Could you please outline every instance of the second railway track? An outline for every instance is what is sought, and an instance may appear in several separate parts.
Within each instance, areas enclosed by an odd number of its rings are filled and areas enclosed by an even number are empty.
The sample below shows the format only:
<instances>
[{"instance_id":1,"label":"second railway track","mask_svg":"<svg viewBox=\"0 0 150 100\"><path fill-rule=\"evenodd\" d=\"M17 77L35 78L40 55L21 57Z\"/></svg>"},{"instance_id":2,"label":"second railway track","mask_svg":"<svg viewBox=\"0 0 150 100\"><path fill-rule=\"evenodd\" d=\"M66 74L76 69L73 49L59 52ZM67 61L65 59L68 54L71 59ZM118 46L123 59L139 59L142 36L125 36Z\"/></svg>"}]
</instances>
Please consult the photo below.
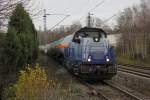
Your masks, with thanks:
<instances>
[{"instance_id":1,"label":"second railway track","mask_svg":"<svg viewBox=\"0 0 150 100\"><path fill-rule=\"evenodd\" d=\"M146 78L150 78L150 70L142 69L144 68L140 67L135 68L137 67L132 67L128 66L118 65L118 71L124 72L136 75L141 76Z\"/></svg>"},{"instance_id":2,"label":"second railway track","mask_svg":"<svg viewBox=\"0 0 150 100\"><path fill-rule=\"evenodd\" d=\"M146 98L141 98L132 93L131 93L124 89L119 87L114 84L107 82L103 81L105 82L102 82L96 85L86 83L85 85L92 91L94 91L100 99L101 100L150 100Z\"/></svg>"},{"instance_id":3,"label":"second railway track","mask_svg":"<svg viewBox=\"0 0 150 100\"><path fill-rule=\"evenodd\" d=\"M146 70L150 70L150 66L138 65L126 64L118 64L121 66L125 66L135 68Z\"/></svg>"}]
</instances>

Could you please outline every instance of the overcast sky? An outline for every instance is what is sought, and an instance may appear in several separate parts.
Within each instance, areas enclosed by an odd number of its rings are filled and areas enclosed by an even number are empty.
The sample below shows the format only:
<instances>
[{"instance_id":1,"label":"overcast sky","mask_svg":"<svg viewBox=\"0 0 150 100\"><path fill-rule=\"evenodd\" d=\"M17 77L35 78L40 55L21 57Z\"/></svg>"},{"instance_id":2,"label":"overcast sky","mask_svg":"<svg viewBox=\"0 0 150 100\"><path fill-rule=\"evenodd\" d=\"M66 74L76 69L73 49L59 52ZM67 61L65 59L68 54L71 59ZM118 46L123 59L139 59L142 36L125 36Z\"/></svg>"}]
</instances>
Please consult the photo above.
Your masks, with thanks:
<instances>
[{"instance_id":1,"label":"overcast sky","mask_svg":"<svg viewBox=\"0 0 150 100\"><path fill-rule=\"evenodd\" d=\"M73 21L80 20L81 20L82 24L84 22L88 12L89 12L89 10L93 8L99 3L103 1L103 0L40 0L40 1L42 4L42 9L46 9L48 14L67 14L72 15L69 17L62 23L59 25L70 25ZM102 4L98 7L92 11L93 16L100 18L103 20L107 19L113 15L118 13L122 11L123 11L123 9L130 6L135 5L140 3L140 0L104 0L104 2L103 4ZM51 15L47 17L47 29L50 29L52 27L61 20L65 16L61 16ZM41 27L42 30L43 28L43 21L42 14L39 18L34 20L34 22L37 28ZM109 21L109 25L113 25L111 24L115 23L115 16L113 19ZM37 3L37 0L36 1Z\"/></svg>"}]
</instances>

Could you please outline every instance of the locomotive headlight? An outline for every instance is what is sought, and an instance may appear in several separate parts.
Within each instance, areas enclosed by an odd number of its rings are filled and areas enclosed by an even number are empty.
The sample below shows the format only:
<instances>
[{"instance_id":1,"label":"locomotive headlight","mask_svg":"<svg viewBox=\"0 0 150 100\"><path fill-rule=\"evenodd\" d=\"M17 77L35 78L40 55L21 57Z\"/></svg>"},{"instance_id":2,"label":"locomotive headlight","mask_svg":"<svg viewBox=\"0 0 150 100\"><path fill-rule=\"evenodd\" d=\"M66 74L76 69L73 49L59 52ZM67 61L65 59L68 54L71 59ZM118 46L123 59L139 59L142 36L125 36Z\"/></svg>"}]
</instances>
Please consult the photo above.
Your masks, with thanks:
<instances>
[{"instance_id":1,"label":"locomotive headlight","mask_svg":"<svg viewBox=\"0 0 150 100\"><path fill-rule=\"evenodd\" d=\"M111 60L108 58L105 60L108 62Z\"/></svg>"},{"instance_id":2,"label":"locomotive headlight","mask_svg":"<svg viewBox=\"0 0 150 100\"><path fill-rule=\"evenodd\" d=\"M91 62L91 60L92 59L88 58L88 62Z\"/></svg>"},{"instance_id":3,"label":"locomotive headlight","mask_svg":"<svg viewBox=\"0 0 150 100\"><path fill-rule=\"evenodd\" d=\"M96 43L98 40L98 38L95 38Z\"/></svg>"},{"instance_id":4,"label":"locomotive headlight","mask_svg":"<svg viewBox=\"0 0 150 100\"><path fill-rule=\"evenodd\" d=\"M100 40L98 38L94 38L94 41L97 42Z\"/></svg>"},{"instance_id":5,"label":"locomotive headlight","mask_svg":"<svg viewBox=\"0 0 150 100\"><path fill-rule=\"evenodd\" d=\"M88 57L88 62L91 62L91 56Z\"/></svg>"},{"instance_id":6,"label":"locomotive headlight","mask_svg":"<svg viewBox=\"0 0 150 100\"><path fill-rule=\"evenodd\" d=\"M106 61L109 62L110 60L108 56L106 56Z\"/></svg>"}]
</instances>

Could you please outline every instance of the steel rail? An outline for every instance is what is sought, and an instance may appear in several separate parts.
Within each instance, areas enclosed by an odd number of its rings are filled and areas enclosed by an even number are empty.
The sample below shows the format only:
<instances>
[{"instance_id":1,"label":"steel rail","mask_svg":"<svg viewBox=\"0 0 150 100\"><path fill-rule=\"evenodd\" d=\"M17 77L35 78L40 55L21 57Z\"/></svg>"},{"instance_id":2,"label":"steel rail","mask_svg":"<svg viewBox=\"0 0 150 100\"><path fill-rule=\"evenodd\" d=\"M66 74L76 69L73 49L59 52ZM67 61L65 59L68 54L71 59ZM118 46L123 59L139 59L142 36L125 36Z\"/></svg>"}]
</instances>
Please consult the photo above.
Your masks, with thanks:
<instances>
[{"instance_id":1,"label":"steel rail","mask_svg":"<svg viewBox=\"0 0 150 100\"><path fill-rule=\"evenodd\" d=\"M79 82L90 90L92 94L93 93L94 95L93 91L95 91L97 95L98 98L99 96L100 100L102 99L100 98L104 98L101 100L112 100L110 99L106 96L102 94L99 90L95 88L90 84L87 82L86 82L79 78L76 78L78 82ZM74 75L73 78L75 78Z\"/></svg>"},{"instance_id":2,"label":"steel rail","mask_svg":"<svg viewBox=\"0 0 150 100\"><path fill-rule=\"evenodd\" d=\"M83 84L91 90L94 91L96 91L98 95L96 95L100 98L102 98L106 100L112 100L110 99L106 96L100 92L100 91L95 88L90 84L86 83Z\"/></svg>"},{"instance_id":3,"label":"steel rail","mask_svg":"<svg viewBox=\"0 0 150 100\"><path fill-rule=\"evenodd\" d=\"M117 64L120 66L125 66L135 68L146 70L150 70L150 66L138 65L126 64Z\"/></svg>"},{"instance_id":4,"label":"steel rail","mask_svg":"<svg viewBox=\"0 0 150 100\"><path fill-rule=\"evenodd\" d=\"M150 72L147 70L140 69L134 68L129 67L131 68L128 67L121 67L121 66L117 68L118 70L119 71L128 73L140 76L148 78L150 78Z\"/></svg>"},{"instance_id":5,"label":"steel rail","mask_svg":"<svg viewBox=\"0 0 150 100\"><path fill-rule=\"evenodd\" d=\"M115 85L114 85L111 83L104 81L105 84L111 87L120 91L133 98L136 100L144 100L139 97L127 91L126 90L119 87Z\"/></svg>"},{"instance_id":6,"label":"steel rail","mask_svg":"<svg viewBox=\"0 0 150 100\"><path fill-rule=\"evenodd\" d=\"M135 100L144 100L139 97L121 88L116 86L117 85L114 85L105 81L102 82L105 84L105 85L110 87L118 91L120 91L120 93L124 93L125 95L129 96ZM111 100L113 99L106 96L106 95L92 85L87 83L83 84L91 90L94 91L96 91L99 97L99 98L103 98L105 100Z\"/></svg>"}]
</instances>

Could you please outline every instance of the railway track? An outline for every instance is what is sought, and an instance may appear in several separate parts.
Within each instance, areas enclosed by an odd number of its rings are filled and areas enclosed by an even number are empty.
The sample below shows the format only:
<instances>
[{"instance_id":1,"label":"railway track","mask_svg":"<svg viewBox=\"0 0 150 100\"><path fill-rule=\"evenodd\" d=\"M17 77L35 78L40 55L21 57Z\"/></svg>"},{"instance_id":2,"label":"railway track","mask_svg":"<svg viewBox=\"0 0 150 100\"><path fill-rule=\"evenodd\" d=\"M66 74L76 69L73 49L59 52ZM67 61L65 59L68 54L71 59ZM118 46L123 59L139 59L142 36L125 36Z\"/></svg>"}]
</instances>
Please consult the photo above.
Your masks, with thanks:
<instances>
[{"instance_id":1,"label":"railway track","mask_svg":"<svg viewBox=\"0 0 150 100\"><path fill-rule=\"evenodd\" d=\"M149 68L144 67L140 66L142 67L138 66L140 67L132 66L133 67L129 66L118 65L118 71L124 72L136 75L141 76L146 78L150 78L150 70L147 69Z\"/></svg>"},{"instance_id":2,"label":"railway track","mask_svg":"<svg viewBox=\"0 0 150 100\"><path fill-rule=\"evenodd\" d=\"M121 66L125 66L135 68L146 70L150 70L150 66L138 65L126 64L118 64Z\"/></svg>"},{"instance_id":3,"label":"railway track","mask_svg":"<svg viewBox=\"0 0 150 100\"><path fill-rule=\"evenodd\" d=\"M96 93L96 95L99 99L100 100L150 100L150 98L148 99L144 99L137 96L129 92L122 88L118 87L117 86L117 85L107 82L103 82L99 84L96 85L90 84L81 80L79 80L81 84L81 81L83 85L88 88L89 91L90 89L91 93L91 94L95 95ZM73 78L75 78L74 76Z\"/></svg>"},{"instance_id":4,"label":"railway track","mask_svg":"<svg viewBox=\"0 0 150 100\"><path fill-rule=\"evenodd\" d=\"M100 100L112 100L110 99L102 93L97 89L90 84L88 83L84 83L85 86L89 88L88 89L92 92L89 94L96 95L98 96Z\"/></svg>"},{"instance_id":5,"label":"railway track","mask_svg":"<svg viewBox=\"0 0 150 100\"><path fill-rule=\"evenodd\" d=\"M114 84L104 81L105 82L102 82L96 85L94 85L86 83L85 85L93 92L94 91L93 95L94 94L96 94L99 98L101 100L146 100L148 99L143 99L129 92L122 88L121 88Z\"/></svg>"}]
</instances>

